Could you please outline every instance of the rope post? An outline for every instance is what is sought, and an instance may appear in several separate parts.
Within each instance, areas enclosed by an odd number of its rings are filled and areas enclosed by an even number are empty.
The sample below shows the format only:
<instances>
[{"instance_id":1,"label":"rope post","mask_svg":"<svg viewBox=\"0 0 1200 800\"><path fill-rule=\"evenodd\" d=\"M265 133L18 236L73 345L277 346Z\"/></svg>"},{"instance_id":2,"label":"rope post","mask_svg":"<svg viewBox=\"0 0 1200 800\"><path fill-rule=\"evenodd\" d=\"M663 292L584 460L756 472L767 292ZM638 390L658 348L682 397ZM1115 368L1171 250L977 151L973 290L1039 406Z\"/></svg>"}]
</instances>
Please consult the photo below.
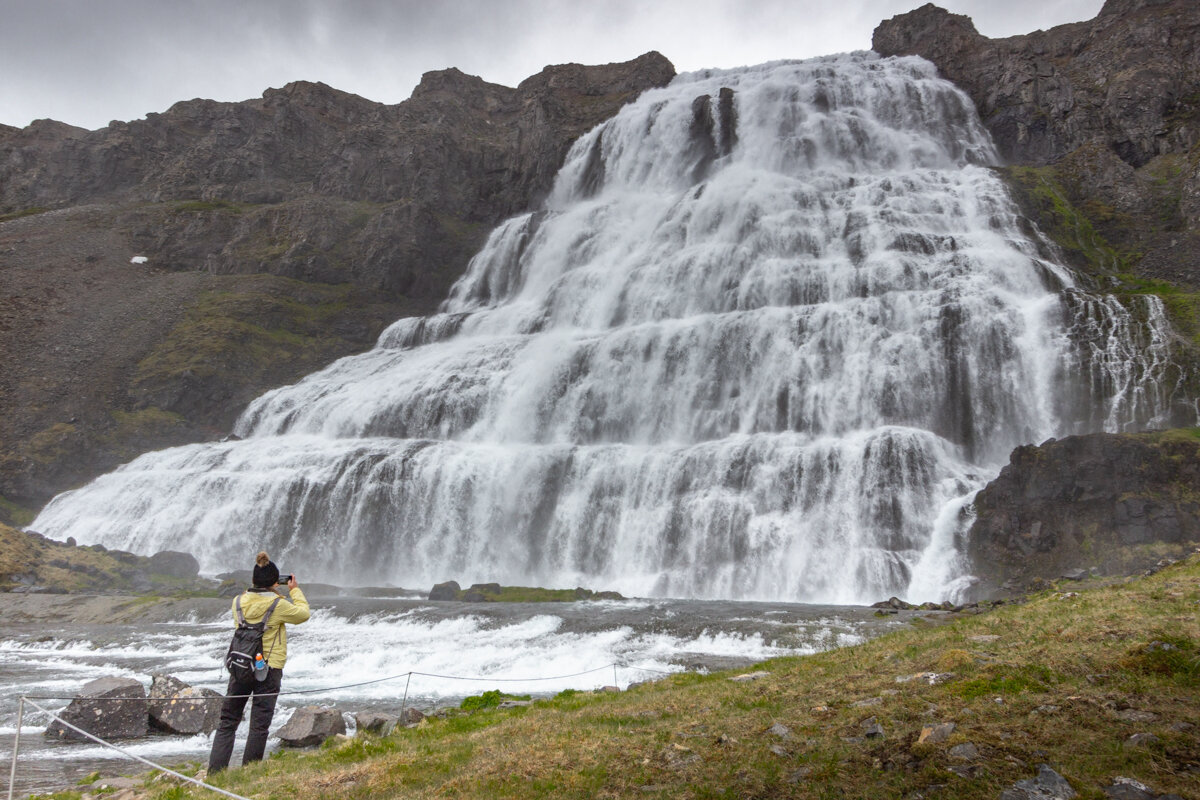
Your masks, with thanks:
<instances>
[{"instance_id":1,"label":"rope post","mask_svg":"<svg viewBox=\"0 0 1200 800\"><path fill-rule=\"evenodd\" d=\"M614 680L614 686L619 688L618 671L617 673L618 668L618 664L614 662L612 666L613 666Z\"/></svg>"},{"instance_id":2,"label":"rope post","mask_svg":"<svg viewBox=\"0 0 1200 800\"><path fill-rule=\"evenodd\" d=\"M8 800L12 800L14 791L16 769L21 732L23 717L23 710L25 698L22 695L19 700L17 725L13 748L12 761L10 772L10 778L8 790Z\"/></svg>"},{"instance_id":3,"label":"rope post","mask_svg":"<svg viewBox=\"0 0 1200 800\"><path fill-rule=\"evenodd\" d=\"M403 697L400 718L400 725L406 725L406 709L407 697L410 683L411 683L412 672L409 672L406 680L406 684Z\"/></svg>"}]
</instances>

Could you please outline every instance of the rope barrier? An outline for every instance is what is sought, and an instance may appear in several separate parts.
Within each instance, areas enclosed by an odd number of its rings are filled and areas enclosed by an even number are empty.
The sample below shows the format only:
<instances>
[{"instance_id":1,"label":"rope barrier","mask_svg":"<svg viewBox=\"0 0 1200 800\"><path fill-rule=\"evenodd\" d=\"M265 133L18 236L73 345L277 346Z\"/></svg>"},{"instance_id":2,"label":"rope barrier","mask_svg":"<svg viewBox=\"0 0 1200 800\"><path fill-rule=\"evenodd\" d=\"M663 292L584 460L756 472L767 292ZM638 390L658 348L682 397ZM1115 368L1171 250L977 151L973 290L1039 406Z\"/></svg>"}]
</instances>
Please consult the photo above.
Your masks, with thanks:
<instances>
[{"instance_id":1,"label":"rope barrier","mask_svg":"<svg viewBox=\"0 0 1200 800\"><path fill-rule=\"evenodd\" d=\"M235 800L251 800L200 780L175 771L132 753L116 745L106 741L70 723L25 697L23 697L31 706L48 715L57 722L97 743L114 750L132 759L188 782L195 784ZM15 777L15 768L19 743L19 723L18 726L18 739L14 745L13 766L12 770ZM14 779L10 776L9 799L12 797Z\"/></svg>"},{"instance_id":2,"label":"rope barrier","mask_svg":"<svg viewBox=\"0 0 1200 800\"><path fill-rule=\"evenodd\" d=\"M563 680L582 676L613 668L614 684L618 682L617 669L622 668L668 675L673 673L669 671L616 662L603 666L571 674L543 677L508 678L459 676L413 671L355 683L315 689L282 691L270 694L224 695L221 699L295 695L325 693L380 683L404 677L406 681L400 719L404 719L411 679L414 675L441 679L484 682L531 682ZM14 741L7 800L12 800L25 702L66 727L104 746L151 767L237 800L248 799L174 771L129 752L66 721L56 714L39 705L35 700L76 700L77 696L20 695L19 699L16 735ZM86 698L88 702L103 701L147 701L167 698L129 697ZM217 698L193 698L193 702L206 702Z\"/></svg>"}]
</instances>

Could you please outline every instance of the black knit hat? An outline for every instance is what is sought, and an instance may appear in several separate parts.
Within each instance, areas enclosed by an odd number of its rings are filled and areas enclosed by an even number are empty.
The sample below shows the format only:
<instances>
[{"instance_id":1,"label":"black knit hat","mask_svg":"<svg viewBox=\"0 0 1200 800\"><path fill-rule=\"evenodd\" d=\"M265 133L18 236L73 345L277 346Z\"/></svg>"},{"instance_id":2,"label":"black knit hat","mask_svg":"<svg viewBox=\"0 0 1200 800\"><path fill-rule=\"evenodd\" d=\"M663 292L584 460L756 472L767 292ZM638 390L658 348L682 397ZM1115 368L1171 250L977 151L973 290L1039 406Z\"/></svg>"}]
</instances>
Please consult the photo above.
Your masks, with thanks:
<instances>
[{"instance_id":1,"label":"black knit hat","mask_svg":"<svg viewBox=\"0 0 1200 800\"><path fill-rule=\"evenodd\" d=\"M278 568L274 563L270 561L268 554L264 551L258 553L256 560L256 565L253 570L252 580L254 588L270 588L278 583L280 575Z\"/></svg>"}]
</instances>

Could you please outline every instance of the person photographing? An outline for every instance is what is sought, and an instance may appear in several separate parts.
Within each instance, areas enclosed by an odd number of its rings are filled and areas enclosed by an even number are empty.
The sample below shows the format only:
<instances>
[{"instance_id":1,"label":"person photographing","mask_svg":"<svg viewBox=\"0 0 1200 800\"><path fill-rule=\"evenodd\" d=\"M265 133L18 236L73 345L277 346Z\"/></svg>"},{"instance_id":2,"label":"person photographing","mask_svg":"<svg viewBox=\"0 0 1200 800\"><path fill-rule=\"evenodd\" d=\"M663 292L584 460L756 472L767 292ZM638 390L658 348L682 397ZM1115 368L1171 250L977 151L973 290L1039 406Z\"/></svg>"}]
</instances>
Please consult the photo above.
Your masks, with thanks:
<instances>
[{"instance_id":1,"label":"person photographing","mask_svg":"<svg viewBox=\"0 0 1200 800\"><path fill-rule=\"evenodd\" d=\"M236 630L226 661L230 677L210 755L208 774L219 772L228 766L234 745L236 731L241 721L247 701L252 700L248 735L242 759L243 764L261 760L265 751L268 733L276 705L287 655L287 634L285 624L303 624L310 616L310 607L294 575L283 576L288 594L284 597L278 568L264 551L258 553L252 577L253 586L234 599L232 608Z\"/></svg>"}]
</instances>

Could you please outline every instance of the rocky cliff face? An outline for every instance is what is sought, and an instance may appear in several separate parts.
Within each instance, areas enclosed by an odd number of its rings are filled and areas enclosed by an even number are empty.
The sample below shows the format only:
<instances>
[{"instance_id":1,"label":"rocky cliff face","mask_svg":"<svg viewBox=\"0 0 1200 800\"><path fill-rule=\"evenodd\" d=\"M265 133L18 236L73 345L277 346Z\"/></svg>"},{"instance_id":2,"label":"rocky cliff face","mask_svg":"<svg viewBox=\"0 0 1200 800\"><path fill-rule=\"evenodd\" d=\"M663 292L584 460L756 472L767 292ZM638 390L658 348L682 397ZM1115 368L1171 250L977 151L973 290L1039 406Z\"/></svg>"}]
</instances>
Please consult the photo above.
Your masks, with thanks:
<instances>
[{"instance_id":1,"label":"rocky cliff face","mask_svg":"<svg viewBox=\"0 0 1200 800\"><path fill-rule=\"evenodd\" d=\"M296 379L336 358L369 347L384 325L400 316L432 312L495 222L532 206L546 193L572 141L643 91L670 82L675 70L662 55L652 52L630 62L600 66L554 65L510 89L451 69L427 74L408 101L390 107L319 84L294 83L242 104L191 100L141 120L88 131L43 119L22 130L0 125L0 353L0 520L19 521L49 497L150 449L221 436L246 403L266 389Z\"/></svg>"},{"instance_id":2,"label":"rocky cliff face","mask_svg":"<svg viewBox=\"0 0 1200 800\"><path fill-rule=\"evenodd\" d=\"M1054 579L1074 571L1096 570L1108 574L1120 573L1152 563L1165 555L1176 556L1191 550L1200 538L1200 428L1162 433L1078 436L1014 449L1009 466L976 497L975 510L977 517L970 535L970 553L984 581L981 594L990 594L1006 580L1016 589L1036 579Z\"/></svg>"},{"instance_id":3,"label":"rocky cliff face","mask_svg":"<svg viewBox=\"0 0 1200 800\"><path fill-rule=\"evenodd\" d=\"M90 132L43 120L23 129L0 132L0 214L94 203L119 204L130 209L117 223L139 251L167 269L204 270L220 274L262 272L439 299L492 224L529 206L546 192L572 141L647 88L666 84L675 74L670 62L655 52L629 62L596 67L556 65L510 89L452 69L427 73L408 101L390 107L319 84L300 82L264 92L261 99L232 104L198 100L180 102L164 113Z\"/></svg>"}]
</instances>

